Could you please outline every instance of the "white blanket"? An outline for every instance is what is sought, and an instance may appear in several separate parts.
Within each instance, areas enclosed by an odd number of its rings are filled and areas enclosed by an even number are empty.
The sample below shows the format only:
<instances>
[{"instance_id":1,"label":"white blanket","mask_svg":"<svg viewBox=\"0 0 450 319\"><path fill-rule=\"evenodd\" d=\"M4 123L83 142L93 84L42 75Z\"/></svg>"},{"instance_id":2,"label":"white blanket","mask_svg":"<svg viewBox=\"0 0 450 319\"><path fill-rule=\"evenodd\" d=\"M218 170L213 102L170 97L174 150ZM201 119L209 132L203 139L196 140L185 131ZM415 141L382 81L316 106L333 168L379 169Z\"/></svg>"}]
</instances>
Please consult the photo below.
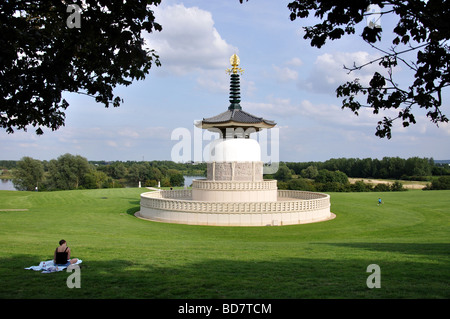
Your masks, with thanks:
<instances>
[{"instance_id":1,"label":"white blanket","mask_svg":"<svg viewBox=\"0 0 450 319\"><path fill-rule=\"evenodd\" d=\"M49 273L61 271L65 269L69 266L70 266L70 262L64 265L55 265L52 259L48 261L43 261L37 266L33 266L25 268L23 269L29 270L40 271L43 273ZM82 263L82 260L78 259L78 261L73 265L77 265Z\"/></svg>"}]
</instances>

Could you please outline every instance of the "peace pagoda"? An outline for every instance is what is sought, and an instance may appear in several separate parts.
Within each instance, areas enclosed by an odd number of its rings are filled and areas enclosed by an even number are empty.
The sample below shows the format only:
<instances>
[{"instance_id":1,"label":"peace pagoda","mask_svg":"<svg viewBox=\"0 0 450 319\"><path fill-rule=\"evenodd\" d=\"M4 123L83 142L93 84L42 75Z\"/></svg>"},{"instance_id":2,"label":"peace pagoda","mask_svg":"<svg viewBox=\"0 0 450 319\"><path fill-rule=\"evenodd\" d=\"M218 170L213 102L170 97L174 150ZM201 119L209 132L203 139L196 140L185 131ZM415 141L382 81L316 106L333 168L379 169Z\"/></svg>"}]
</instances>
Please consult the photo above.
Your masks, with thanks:
<instances>
[{"instance_id":1,"label":"peace pagoda","mask_svg":"<svg viewBox=\"0 0 450 319\"><path fill-rule=\"evenodd\" d=\"M209 146L210 154L207 164L207 179L198 179L193 181L192 190L164 190L141 193L141 207L136 216L153 221L198 225L223 226L267 226L299 224L329 220L335 216L330 211L330 195L320 193L288 190L277 190L277 180L264 180L260 144L254 139L250 138L250 134L275 127L276 123L244 111L240 104L240 75L243 71L239 66L240 62L239 57L235 54L230 58L231 68L226 71L230 74L230 86L229 105L226 111L217 115L198 121L196 126L219 134L219 138L212 141Z\"/></svg>"}]
</instances>

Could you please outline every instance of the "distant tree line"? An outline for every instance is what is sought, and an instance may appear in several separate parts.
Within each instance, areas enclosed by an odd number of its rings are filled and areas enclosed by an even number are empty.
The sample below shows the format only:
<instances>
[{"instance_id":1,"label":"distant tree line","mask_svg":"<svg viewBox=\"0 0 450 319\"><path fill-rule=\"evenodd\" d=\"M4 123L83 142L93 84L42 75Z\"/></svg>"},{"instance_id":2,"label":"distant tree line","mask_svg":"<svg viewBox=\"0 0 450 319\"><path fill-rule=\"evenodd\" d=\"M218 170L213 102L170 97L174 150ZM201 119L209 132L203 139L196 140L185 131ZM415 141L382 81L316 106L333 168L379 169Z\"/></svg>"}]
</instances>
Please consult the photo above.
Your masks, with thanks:
<instances>
[{"instance_id":1,"label":"distant tree line","mask_svg":"<svg viewBox=\"0 0 450 319\"><path fill-rule=\"evenodd\" d=\"M95 162L90 162L82 156L69 154L65 154L49 161L42 161L28 157L24 157L13 165L9 162L7 167L12 169L13 183L16 189L30 191L38 189L51 191L56 190L88 189L103 188L117 188L129 186L137 187L140 182L142 187L151 187L158 186L158 181L161 187L169 187L184 186L184 175L202 175L206 170L206 164L181 164L168 161L136 162L129 161L125 162L116 161L112 162L99 161Z\"/></svg>"},{"instance_id":2,"label":"distant tree line","mask_svg":"<svg viewBox=\"0 0 450 319\"><path fill-rule=\"evenodd\" d=\"M380 160L368 158L364 159L346 158L331 159L324 162L303 162L299 163L291 162L281 163L278 171L273 175L266 175L265 178L274 178L278 180L278 189L284 189L329 192L352 192L375 191L401 191L405 190L401 180L428 181L430 182L425 189L431 190L442 189L450 189L450 169L448 163L435 163L432 158L422 158L414 157L406 159L402 159L397 157L386 157ZM392 183L382 183L374 185L360 181L353 183L349 183L349 177L356 178L389 179L396 180Z\"/></svg>"},{"instance_id":3,"label":"distant tree line","mask_svg":"<svg viewBox=\"0 0 450 319\"><path fill-rule=\"evenodd\" d=\"M384 157L382 160L369 158L362 159L354 158L344 158L330 159L324 162L320 162L286 163L287 167L293 170L295 174L303 176L307 173L306 169L309 167L314 167L318 170L325 169L331 171L339 171L345 173L348 177L355 178L393 179L410 180L421 180L425 181L430 180L430 176L435 176L450 175L450 169L448 165L444 164L438 164L431 158L426 158L412 157L407 159L403 159L398 157Z\"/></svg>"},{"instance_id":4,"label":"distant tree line","mask_svg":"<svg viewBox=\"0 0 450 319\"><path fill-rule=\"evenodd\" d=\"M374 185L365 182L361 180L354 183L350 183L347 175L340 171L332 171L325 169L318 170L315 166L309 166L301 171L304 173L296 176L294 171L288 167L286 163L281 163L278 171L273 175L266 175L265 178L274 178L278 180L277 184L279 189L326 192L361 192L376 191L380 192L393 191L402 191L406 190L401 182L397 181L393 183L382 183Z\"/></svg>"},{"instance_id":5,"label":"distant tree line","mask_svg":"<svg viewBox=\"0 0 450 319\"><path fill-rule=\"evenodd\" d=\"M0 160L0 168L9 172L13 171L13 183L17 189L22 190L52 190L107 188L125 187L129 186L136 187L141 183L141 187L152 187L157 186L159 181L161 187L184 186L184 176L206 176L206 163L177 163L170 161L90 161L79 155L64 154L57 158L49 161L42 161L26 157L18 161ZM432 190L441 189L450 189L450 168L448 163L444 162L437 163L431 158L422 158L414 157L406 159L395 157L386 157L380 160L368 158L364 159L346 158L331 159L324 162L281 162L278 171L272 175L265 175L264 178L269 179L273 178L278 180L278 188L283 189L318 191L395 191L404 190L401 180L430 181L426 189ZM397 181L390 183L373 185L359 181L349 184L349 178L391 179Z\"/></svg>"}]
</instances>

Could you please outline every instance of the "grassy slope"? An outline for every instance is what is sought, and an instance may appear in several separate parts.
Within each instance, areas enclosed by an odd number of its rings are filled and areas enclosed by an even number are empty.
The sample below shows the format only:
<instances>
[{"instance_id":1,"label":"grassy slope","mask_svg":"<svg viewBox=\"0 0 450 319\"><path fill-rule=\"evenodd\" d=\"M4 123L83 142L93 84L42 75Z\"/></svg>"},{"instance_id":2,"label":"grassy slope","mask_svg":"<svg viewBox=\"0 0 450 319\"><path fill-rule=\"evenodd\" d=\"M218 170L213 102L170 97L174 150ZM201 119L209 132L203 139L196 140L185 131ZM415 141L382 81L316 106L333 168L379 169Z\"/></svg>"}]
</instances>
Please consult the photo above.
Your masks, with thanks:
<instances>
[{"instance_id":1,"label":"grassy slope","mask_svg":"<svg viewBox=\"0 0 450 319\"><path fill-rule=\"evenodd\" d=\"M332 211L338 216L334 220L315 224L275 227L220 227L192 226L158 223L137 219L133 215L139 208L139 195L143 189L107 189L101 190L51 192L45 193L0 191L0 209L28 209L28 211L0 211L0 298L450 298L450 256L449 216L450 191L412 191L397 193L331 193ZM67 272L41 274L24 268L52 258L53 251L61 238L67 239L73 255L83 260L81 272L81 289L70 289L66 287ZM381 269L381 289L368 289L366 267L371 264L378 264ZM377 207L378 196L382 196L384 204Z\"/></svg>"}]
</instances>

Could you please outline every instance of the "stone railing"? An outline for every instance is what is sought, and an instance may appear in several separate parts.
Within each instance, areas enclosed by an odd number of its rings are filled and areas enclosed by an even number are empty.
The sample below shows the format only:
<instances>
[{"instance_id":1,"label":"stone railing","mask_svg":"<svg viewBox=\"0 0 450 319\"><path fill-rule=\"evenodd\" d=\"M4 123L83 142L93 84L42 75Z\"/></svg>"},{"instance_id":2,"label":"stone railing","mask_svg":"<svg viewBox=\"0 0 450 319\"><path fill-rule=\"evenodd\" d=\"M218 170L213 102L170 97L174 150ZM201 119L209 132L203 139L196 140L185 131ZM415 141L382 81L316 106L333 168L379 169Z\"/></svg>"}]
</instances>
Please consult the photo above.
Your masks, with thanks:
<instances>
[{"instance_id":1,"label":"stone railing","mask_svg":"<svg viewBox=\"0 0 450 319\"><path fill-rule=\"evenodd\" d=\"M156 197L154 198L174 199L190 199L192 196L192 191L190 190L160 190L162 191L151 192L145 194L154 194L155 192Z\"/></svg>"},{"instance_id":2,"label":"stone railing","mask_svg":"<svg viewBox=\"0 0 450 319\"><path fill-rule=\"evenodd\" d=\"M277 189L277 180L269 180L250 182L252 181L215 181L203 179L199 180L193 180L192 188L195 189L207 190L216 191L222 191L231 190L235 191L254 190L273 190Z\"/></svg>"},{"instance_id":3,"label":"stone railing","mask_svg":"<svg viewBox=\"0 0 450 319\"><path fill-rule=\"evenodd\" d=\"M288 212L311 211L330 208L330 198L327 194L297 191L278 191L278 196L284 199L273 202L210 202L189 200L191 197L191 190L174 190L172 191L161 191L149 192L141 194L141 207L169 211L191 212L202 213L253 213L273 213Z\"/></svg>"},{"instance_id":4,"label":"stone railing","mask_svg":"<svg viewBox=\"0 0 450 319\"><path fill-rule=\"evenodd\" d=\"M278 197L287 198L299 199L303 200L324 199L325 197L329 198L329 195L321 193L304 191L286 190L278 190Z\"/></svg>"}]
</instances>

